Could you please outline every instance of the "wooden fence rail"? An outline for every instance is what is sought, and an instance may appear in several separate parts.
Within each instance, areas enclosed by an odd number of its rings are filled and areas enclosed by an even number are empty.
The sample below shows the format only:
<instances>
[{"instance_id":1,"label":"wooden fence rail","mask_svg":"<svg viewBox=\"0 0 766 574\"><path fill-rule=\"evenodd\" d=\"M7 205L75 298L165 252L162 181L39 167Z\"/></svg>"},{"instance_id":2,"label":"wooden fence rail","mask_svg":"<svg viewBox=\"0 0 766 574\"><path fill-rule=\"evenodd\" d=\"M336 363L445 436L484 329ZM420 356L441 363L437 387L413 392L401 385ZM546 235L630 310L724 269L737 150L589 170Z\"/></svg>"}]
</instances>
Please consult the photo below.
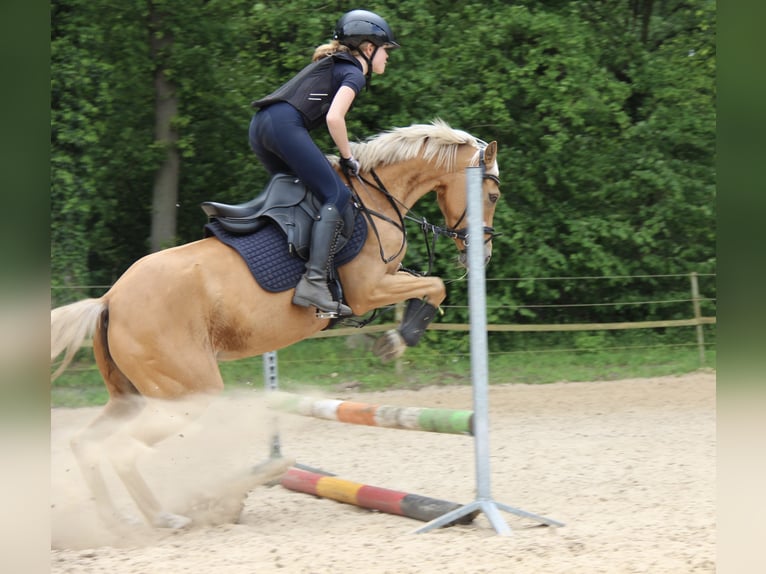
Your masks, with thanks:
<instances>
[{"instance_id":1,"label":"wooden fence rail","mask_svg":"<svg viewBox=\"0 0 766 574\"><path fill-rule=\"evenodd\" d=\"M716 318L699 316L691 319L669 320L636 322L564 324L487 324L487 332L546 332L614 330L642 329L647 328L697 327L697 341L701 367L705 367L705 343L701 331L703 325L716 324ZM397 327L398 323L387 323L367 327L360 329L356 327L342 327L320 332L310 338L323 338L341 336L347 336L362 333L373 333L384 332ZM432 323L428 329L435 331L470 331L470 324L456 323Z\"/></svg>"},{"instance_id":2,"label":"wooden fence rail","mask_svg":"<svg viewBox=\"0 0 766 574\"><path fill-rule=\"evenodd\" d=\"M603 323L561 324L487 324L487 332L542 332L565 331L612 330L622 330L648 328L679 327L694 326L716 323L716 317L701 317L691 319L669 320L638 322ZM397 323L388 323L365 327L361 330L356 327L342 327L320 332L310 338L324 338L357 334L361 332L368 333L383 332L397 327ZM470 331L470 324L464 323L433 323L427 329L437 331Z\"/></svg>"},{"instance_id":3,"label":"wooden fence rail","mask_svg":"<svg viewBox=\"0 0 766 574\"><path fill-rule=\"evenodd\" d=\"M702 326L716 324L716 317L710 317L702 316L700 303L702 300L699 293L697 272L691 272L689 276L691 284L692 306L694 317L689 319L630 322L590 323L564 324L487 324L487 332L557 332L618 330L687 327L696 327L697 346L699 350L700 366L705 366L705 345ZM323 338L354 335L362 333L367 334L383 332L396 328L399 323L392 322L383 324L369 325L361 329L357 327L339 327L317 333L310 338ZM439 331L470 331L470 323L432 323L428 330ZM401 306L398 306L396 317L398 321L401 317ZM86 341L82 346L92 346L91 341Z\"/></svg>"}]
</instances>

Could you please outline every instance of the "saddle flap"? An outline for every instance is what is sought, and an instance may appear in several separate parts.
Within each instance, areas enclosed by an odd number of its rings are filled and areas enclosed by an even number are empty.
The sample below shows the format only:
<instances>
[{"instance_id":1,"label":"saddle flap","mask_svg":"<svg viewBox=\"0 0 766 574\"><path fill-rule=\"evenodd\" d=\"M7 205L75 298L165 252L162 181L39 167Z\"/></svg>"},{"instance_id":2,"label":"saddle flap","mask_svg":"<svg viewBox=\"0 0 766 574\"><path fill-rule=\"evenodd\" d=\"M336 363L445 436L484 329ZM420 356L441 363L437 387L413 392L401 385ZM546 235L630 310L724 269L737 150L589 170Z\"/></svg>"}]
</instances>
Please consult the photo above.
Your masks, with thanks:
<instances>
[{"instance_id":1,"label":"saddle flap","mask_svg":"<svg viewBox=\"0 0 766 574\"><path fill-rule=\"evenodd\" d=\"M306 186L294 176L285 174L279 174L273 177L262 194L255 199L263 198L260 207L257 211L261 214L271 209L297 206L303 202L308 198L313 200L313 196L308 190ZM314 201L314 206L319 207Z\"/></svg>"}]
</instances>

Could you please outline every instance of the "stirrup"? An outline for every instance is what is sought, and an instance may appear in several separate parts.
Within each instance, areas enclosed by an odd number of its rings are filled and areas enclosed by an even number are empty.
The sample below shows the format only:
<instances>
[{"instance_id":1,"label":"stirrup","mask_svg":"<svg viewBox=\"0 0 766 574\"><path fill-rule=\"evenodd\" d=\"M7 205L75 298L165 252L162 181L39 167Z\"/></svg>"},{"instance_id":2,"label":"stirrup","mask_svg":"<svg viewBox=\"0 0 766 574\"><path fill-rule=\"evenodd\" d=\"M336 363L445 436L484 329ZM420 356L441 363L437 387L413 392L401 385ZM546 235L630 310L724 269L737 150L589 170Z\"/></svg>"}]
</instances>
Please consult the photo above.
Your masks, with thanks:
<instances>
[{"instance_id":1,"label":"stirrup","mask_svg":"<svg viewBox=\"0 0 766 574\"><path fill-rule=\"evenodd\" d=\"M318 319L333 319L341 317L337 311L323 311L317 308L315 315Z\"/></svg>"},{"instance_id":2,"label":"stirrup","mask_svg":"<svg viewBox=\"0 0 766 574\"><path fill-rule=\"evenodd\" d=\"M335 302L337 303L337 307L335 311L323 311L317 307L316 310L315 316L320 319L332 319L353 316L353 312L351 315L341 315L339 311L341 304L340 302Z\"/></svg>"}]
</instances>

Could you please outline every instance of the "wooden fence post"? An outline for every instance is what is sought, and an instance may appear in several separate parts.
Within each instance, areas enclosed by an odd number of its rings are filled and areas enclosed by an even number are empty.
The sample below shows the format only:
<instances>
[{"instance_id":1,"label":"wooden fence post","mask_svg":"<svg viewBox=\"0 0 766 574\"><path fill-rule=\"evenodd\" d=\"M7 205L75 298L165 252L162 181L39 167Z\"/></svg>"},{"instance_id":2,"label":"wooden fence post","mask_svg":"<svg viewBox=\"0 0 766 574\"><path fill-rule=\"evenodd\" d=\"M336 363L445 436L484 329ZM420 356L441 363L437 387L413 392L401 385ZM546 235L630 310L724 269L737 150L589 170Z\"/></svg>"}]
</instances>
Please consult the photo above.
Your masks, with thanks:
<instances>
[{"instance_id":1,"label":"wooden fence post","mask_svg":"<svg viewBox=\"0 0 766 574\"><path fill-rule=\"evenodd\" d=\"M699 351L700 367L704 367L706 362L705 359L705 348L703 328L701 319L700 299L698 281L698 276L696 272L691 272L690 275L693 307L695 320L697 321L696 328L697 341Z\"/></svg>"}]
</instances>

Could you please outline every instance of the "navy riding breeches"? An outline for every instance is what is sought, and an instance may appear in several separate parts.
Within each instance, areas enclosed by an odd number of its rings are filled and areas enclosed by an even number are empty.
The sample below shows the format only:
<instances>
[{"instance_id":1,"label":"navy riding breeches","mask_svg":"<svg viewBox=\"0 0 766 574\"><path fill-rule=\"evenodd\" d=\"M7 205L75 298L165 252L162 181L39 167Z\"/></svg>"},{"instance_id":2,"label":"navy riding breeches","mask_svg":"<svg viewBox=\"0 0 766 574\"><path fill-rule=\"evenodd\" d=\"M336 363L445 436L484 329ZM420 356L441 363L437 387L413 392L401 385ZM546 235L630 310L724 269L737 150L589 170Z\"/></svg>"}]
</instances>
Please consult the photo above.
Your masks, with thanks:
<instances>
[{"instance_id":1,"label":"navy riding breeches","mask_svg":"<svg viewBox=\"0 0 766 574\"><path fill-rule=\"evenodd\" d=\"M290 173L298 178L326 204L334 204L342 214L348 204L351 196L350 191L310 136L299 111L286 102L278 102L258 111L252 119L249 131L249 141L253 151L272 176L278 173Z\"/></svg>"}]
</instances>

